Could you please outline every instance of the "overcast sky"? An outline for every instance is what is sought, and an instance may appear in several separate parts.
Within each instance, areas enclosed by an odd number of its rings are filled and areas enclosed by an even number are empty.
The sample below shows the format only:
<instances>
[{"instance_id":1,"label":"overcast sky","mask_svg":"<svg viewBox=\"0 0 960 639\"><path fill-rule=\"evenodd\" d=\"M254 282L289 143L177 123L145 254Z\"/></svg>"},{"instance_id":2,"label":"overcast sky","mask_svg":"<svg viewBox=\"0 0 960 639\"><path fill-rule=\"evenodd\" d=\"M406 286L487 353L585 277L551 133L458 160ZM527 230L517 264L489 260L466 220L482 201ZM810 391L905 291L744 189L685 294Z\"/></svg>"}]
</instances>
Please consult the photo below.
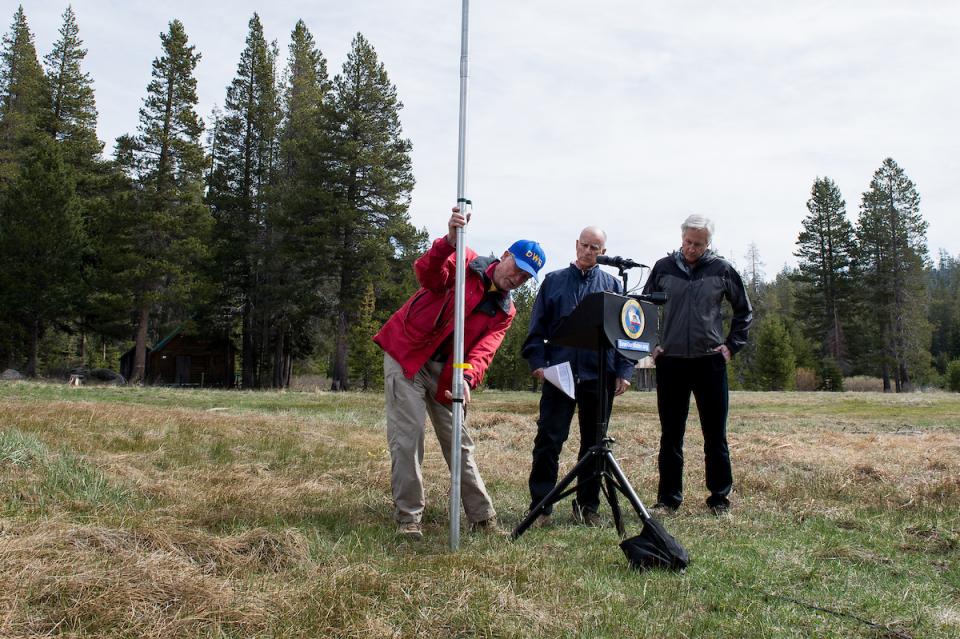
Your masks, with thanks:
<instances>
[{"instance_id":1,"label":"overcast sky","mask_svg":"<svg viewBox=\"0 0 960 639\"><path fill-rule=\"evenodd\" d=\"M538 239L547 251L547 271L567 266L580 228L593 223L609 231L608 252L649 264L679 246L679 223L691 212L706 214L716 221L715 247L742 266L750 242L756 243L768 280L786 264L795 265L795 242L814 178L827 175L839 185L852 221L872 175L886 157L893 157L918 187L932 258L942 249L960 255L957 215L960 198L960 3L950 0L654 2L649 0L486 0L470 4L467 193L476 205L467 240L479 253L500 252L516 238ZM336 0L208 1L74 0L72 4L87 51L85 69L93 78L99 113L99 134L110 150L117 135L136 132L138 111L169 20L180 19L202 58L197 69L200 114L207 120L213 104L223 105L226 86L233 79L253 11L259 12L268 39L277 41L284 55L296 20L303 19L326 57L331 74L339 73L353 37L359 30L376 49L405 106L400 114L405 136L412 140L415 186L410 212L413 223L439 236L456 196L461 1L457 0ZM41 57L55 42L66 2L26 0L23 5ZM16 2L4 2L4 33L12 22Z\"/></svg>"}]
</instances>

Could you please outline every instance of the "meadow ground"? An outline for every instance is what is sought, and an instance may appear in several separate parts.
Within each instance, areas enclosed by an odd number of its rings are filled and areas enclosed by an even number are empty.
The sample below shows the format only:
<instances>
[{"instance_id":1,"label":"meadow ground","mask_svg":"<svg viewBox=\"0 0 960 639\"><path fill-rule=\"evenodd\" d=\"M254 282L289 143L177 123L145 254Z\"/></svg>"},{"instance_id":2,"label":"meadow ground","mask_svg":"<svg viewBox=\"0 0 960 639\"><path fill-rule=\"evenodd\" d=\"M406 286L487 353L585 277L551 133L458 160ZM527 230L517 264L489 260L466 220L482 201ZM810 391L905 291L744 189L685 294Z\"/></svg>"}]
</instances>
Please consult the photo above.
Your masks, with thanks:
<instances>
[{"instance_id":1,"label":"meadow ground","mask_svg":"<svg viewBox=\"0 0 960 639\"><path fill-rule=\"evenodd\" d=\"M398 539L392 522L382 397L378 394L283 393L127 388L81 388L17 382L0 384L0 636L125 637L722 637L960 637L960 395L939 394L733 393L729 436L736 483L732 513L714 518L704 505L701 441L693 412L687 438L686 503L663 523L688 549L693 562L683 574L629 569L612 525L597 529L575 526L566 503L558 504L554 527L530 530L516 541L463 532L459 552L449 552L446 505L449 477L432 433L427 436L425 540L418 543ZM477 393L469 417L482 471L506 526L518 524L527 505L526 482L539 395L491 392ZM617 400L611 425L616 458L647 505L655 498L658 425L653 394L632 392ZM576 435L561 460L564 472L574 462ZM639 519L629 516L628 535L639 531Z\"/></svg>"}]
</instances>

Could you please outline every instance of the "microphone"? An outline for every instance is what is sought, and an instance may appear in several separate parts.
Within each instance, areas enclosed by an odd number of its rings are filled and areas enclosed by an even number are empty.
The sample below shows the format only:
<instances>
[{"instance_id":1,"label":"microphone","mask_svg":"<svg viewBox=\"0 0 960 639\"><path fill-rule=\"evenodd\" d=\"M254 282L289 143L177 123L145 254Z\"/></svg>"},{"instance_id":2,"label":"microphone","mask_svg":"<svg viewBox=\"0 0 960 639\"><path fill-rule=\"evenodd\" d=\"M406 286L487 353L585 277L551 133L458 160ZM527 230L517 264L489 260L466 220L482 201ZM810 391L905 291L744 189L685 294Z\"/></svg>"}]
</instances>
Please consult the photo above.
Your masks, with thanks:
<instances>
[{"instance_id":1,"label":"microphone","mask_svg":"<svg viewBox=\"0 0 960 639\"><path fill-rule=\"evenodd\" d=\"M659 306L665 304L668 300L668 294L665 292L655 292L647 294L635 294L628 296L639 301L644 301Z\"/></svg>"},{"instance_id":2,"label":"microphone","mask_svg":"<svg viewBox=\"0 0 960 639\"><path fill-rule=\"evenodd\" d=\"M613 257L604 255L598 255L596 259L597 264L612 266L622 270L634 268L647 268L647 265L635 262L631 259L618 256Z\"/></svg>"}]
</instances>

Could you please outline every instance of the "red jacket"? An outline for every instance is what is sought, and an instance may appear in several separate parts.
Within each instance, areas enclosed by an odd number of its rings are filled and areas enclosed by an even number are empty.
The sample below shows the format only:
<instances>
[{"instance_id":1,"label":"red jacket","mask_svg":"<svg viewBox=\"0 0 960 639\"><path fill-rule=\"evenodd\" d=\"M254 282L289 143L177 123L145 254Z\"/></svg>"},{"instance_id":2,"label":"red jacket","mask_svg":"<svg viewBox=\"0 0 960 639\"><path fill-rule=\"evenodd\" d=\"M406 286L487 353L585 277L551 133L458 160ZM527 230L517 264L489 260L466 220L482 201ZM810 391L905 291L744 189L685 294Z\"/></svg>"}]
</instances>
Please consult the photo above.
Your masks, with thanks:
<instances>
[{"instance_id":1,"label":"red jacket","mask_svg":"<svg viewBox=\"0 0 960 639\"><path fill-rule=\"evenodd\" d=\"M440 237L414 264L415 275L421 287L401 308L392 315L373 339L382 349L400 364L406 377L412 379L454 330L455 250L444 237ZM467 247L465 277L464 360L470 367L465 372L465 378L473 389L477 387L500 345L516 311L508 293L503 293L495 310L490 313L480 310L472 312L482 300L489 285L489 274L497 261L479 257ZM444 396L444 391L452 388L452 349L440 376L436 397L439 402L450 403Z\"/></svg>"}]
</instances>

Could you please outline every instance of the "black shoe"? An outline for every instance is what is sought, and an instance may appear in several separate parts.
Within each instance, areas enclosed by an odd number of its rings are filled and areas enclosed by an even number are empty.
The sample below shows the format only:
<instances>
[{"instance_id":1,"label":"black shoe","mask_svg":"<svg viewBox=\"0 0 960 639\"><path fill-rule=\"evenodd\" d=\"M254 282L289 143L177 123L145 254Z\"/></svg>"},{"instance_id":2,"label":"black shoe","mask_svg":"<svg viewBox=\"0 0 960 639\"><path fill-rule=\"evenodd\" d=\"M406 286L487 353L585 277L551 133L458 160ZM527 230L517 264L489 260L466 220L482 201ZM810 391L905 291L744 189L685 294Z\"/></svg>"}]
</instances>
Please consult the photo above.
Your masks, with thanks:
<instances>
[{"instance_id":1,"label":"black shoe","mask_svg":"<svg viewBox=\"0 0 960 639\"><path fill-rule=\"evenodd\" d=\"M722 503L709 506L711 513L715 516L720 516L724 514L729 512L730 508L729 503Z\"/></svg>"}]
</instances>

